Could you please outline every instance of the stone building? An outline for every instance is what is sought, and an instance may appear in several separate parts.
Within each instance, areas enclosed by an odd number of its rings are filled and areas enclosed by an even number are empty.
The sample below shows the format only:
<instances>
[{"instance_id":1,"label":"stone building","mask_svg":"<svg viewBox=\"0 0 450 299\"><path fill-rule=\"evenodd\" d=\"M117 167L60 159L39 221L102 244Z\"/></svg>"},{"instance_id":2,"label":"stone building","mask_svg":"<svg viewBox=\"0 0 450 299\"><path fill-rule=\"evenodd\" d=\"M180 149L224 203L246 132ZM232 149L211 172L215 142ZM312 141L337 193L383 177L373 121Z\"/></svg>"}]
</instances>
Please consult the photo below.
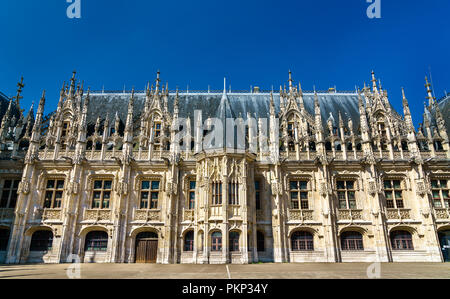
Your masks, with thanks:
<instances>
[{"instance_id":1,"label":"stone building","mask_svg":"<svg viewBox=\"0 0 450 299\"><path fill-rule=\"evenodd\" d=\"M22 82L14 99L1 95L0 159L0 263L22 263L35 262L58 263L71 261L125 263L143 262L174 263L330 262L396 262L400 261L439 262L449 259L450 231L449 189L450 185L450 151L446 120L427 82L428 105L424 114L424 122L417 131L414 127L407 99L403 91L403 115L396 112L390 104L387 91L382 89L372 72L372 86L352 92L338 92L334 88L324 92L303 92L300 84L295 85L289 73L288 86L281 87L278 93L260 91L258 87L246 92L219 91L202 91L169 92L167 85L161 86L159 72L156 81L143 92L86 92L73 75L69 85L63 85L56 111L44 116L45 91L41 98L35 116L32 107L26 118L20 106ZM223 132L240 131L244 137L244 149L225 138L209 138L223 123ZM236 125L229 125L225 119L234 119ZM181 131L185 132L182 140L176 138Z\"/></svg>"}]
</instances>

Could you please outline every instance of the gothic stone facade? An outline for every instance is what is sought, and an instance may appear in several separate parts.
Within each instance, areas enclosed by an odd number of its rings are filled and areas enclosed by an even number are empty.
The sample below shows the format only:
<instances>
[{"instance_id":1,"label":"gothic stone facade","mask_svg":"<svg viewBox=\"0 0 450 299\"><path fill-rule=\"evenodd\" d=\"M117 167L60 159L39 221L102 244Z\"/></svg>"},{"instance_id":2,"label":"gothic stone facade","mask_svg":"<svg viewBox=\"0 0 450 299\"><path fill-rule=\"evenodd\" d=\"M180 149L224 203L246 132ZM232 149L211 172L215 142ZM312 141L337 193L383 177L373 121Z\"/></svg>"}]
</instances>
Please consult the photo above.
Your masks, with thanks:
<instances>
[{"instance_id":1,"label":"gothic stone facade","mask_svg":"<svg viewBox=\"0 0 450 299\"><path fill-rule=\"evenodd\" d=\"M449 161L450 155L448 134L443 117L427 83L429 104L426 108L424 124L415 130L406 97L403 92L403 116L396 112L389 103L387 91L382 89L372 73L372 86L353 92L303 92L300 85L294 85L290 73L288 85L276 93L261 92L256 88L250 92L172 92L160 84L159 72L154 86L141 93L111 92L85 93L82 86L76 85L75 72L69 85L62 88L57 110L44 117L45 92L34 117L33 108L25 119L19 105L21 82L15 100L11 99L0 128L1 147L0 175L2 192L0 214L0 262L15 264L33 262L56 263L71 261L78 256L82 262L133 263L138 262L179 263L324 262L441 262L447 258L440 245L450 231L449 189L450 177ZM268 119L268 130L264 130L262 122L248 123L247 143L257 148L256 153L248 150L235 151L227 146L202 148L202 139L209 130L200 121L211 118L241 117L248 119L254 116ZM171 124L180 117L187 119L186 128L192 138L188 151L183 151L173 142L177 131ZM194 110L203 110L195 119Z\"/></svg>"}]
</instances>

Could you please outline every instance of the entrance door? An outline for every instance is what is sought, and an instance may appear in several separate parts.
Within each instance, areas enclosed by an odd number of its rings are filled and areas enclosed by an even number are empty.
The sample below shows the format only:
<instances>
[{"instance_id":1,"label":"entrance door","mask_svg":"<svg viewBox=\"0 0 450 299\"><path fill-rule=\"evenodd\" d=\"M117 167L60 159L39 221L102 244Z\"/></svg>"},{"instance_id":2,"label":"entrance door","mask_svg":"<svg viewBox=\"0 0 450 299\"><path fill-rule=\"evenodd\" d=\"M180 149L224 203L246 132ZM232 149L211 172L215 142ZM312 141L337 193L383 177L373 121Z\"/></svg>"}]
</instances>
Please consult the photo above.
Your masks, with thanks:
<instances>
[{"instance_id":1,"label":"entrance door","mask_svg":"<svg viewBox=\"0 0 450 299\"><path fill-rule=\"evenodd\" d=\"M136 263L156 263L157 259L158 245L158 241L157 234L150 232L139 233L136 239L136 246L135 259Z\"/></svg>"},{"instance_id":2,"label":"entrance door","mask_svg":"<svg viewBox=\"0 0 450 299\"><path fill-rule=\"evenodd\" d=\"M439 233L439 237L440 241L441 249L443 253L444 261L446 262L450 262L450 231L444 231Z\"/></svg>"}]
</instances>

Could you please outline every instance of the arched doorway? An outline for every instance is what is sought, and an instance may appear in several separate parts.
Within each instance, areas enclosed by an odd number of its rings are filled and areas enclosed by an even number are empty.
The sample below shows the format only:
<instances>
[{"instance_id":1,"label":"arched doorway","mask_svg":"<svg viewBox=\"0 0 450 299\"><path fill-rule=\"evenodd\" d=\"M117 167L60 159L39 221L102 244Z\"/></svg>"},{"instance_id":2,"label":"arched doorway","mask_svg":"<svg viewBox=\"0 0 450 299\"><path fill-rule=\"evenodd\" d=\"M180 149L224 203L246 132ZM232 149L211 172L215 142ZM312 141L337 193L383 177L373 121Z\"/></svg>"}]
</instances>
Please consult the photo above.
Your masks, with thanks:
<instances>
[{"instance_id":1,"label":"arched doorway","mask_svg":"<svg viewBox=\"0 0 450 299\"><path fill-rule=\"evenodd\" d=\"M158 235L153 232L141 232L136 237L135 263L156 263L157 259L158 247Z\"/></svg>"},{"instance_id":2,"label":"arched doorway","mask_svg":"<svg viewBox=\"0 0 450 299\"><path fill-rule=\"evenodd\" d=\"M442 231L438 233L439 237L440 244L443 255L444 261L446 262L450 262L450 230L445 230L447 231Z\"/></svg>"}]
</instances>

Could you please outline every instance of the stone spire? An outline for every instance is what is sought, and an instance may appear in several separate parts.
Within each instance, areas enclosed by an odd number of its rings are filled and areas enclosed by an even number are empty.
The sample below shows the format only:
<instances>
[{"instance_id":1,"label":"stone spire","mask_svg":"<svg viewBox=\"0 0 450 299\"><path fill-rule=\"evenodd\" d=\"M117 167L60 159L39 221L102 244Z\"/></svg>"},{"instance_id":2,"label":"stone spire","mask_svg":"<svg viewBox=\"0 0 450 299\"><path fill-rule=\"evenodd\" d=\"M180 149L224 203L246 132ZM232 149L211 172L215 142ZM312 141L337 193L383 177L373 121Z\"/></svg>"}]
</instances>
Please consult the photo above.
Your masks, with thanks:
<instances>
[{"instance_id":1,"label":"stone spire","mask_svg":"<svg viewBox=\"0 0 450 299\"><path fill-rule=\"evenodd\" d=\"M0 130L0 138L3 142L8 132L11 121L11 117L12 101L13 103L12 99L10 99L7 110L2 119Z\"/></svg>"},{"instance_id":2,"label":"stone spire","mask_svg":"<svg viewBox=\"0 0 450 299\"><path fill-rule=\"evenodd\" d=\"M415 131L414 127L410 110L408 101L406 97L404 88L402 88L402 99L405 121L407 125L409 133L414 133Z\"/></svg>"},{"instance_id":3,"label":"stone spire","mask_svg":"<svg viewBox=\"0 0 450 299\"><path fill-rule=\"evenodd\" d=\"M427 77L425 77L425 81L426 81L425 87L427 88L427 97L430 109L432 109L431 108L435 101L435 97L434 97L432 92L431 85L429 82Z\"/></svg>"},{"instance_id":4,"label":"stone spire","mask_svg":"<svg viewBox=\"0 0 450 299\"><path fill-rule=\"evenodd\" d=\"M301 84L299 81L299 98L300 110L303 111L304 111L305 107L304 106L303 93Z\"/></svg>"},{"instance_id":5,"label":"stone spire","mask_svg":"<svg viewBox=\"0 0 450 299\"><path fill-rule=\"evenodd\" d=\"M375 76L375 72L373 70L372 72L372 83L373 91L374 93L378 93L377 82L377 80Z\"/></svg>"},{"instance_id":6,"label":"stone spire","mask_svg":"<svg viewBox=\"0 0 450 299\"><path fill-rule=\"evenodd\" d=\"M315 116L315 124L317 132L323 133L323 129L322 122L321 112L319 100L317 92L315 90L314 94L314 98ZM321 138L320 139L321 141Z\"/></svg>"},{"instance_id":7,"label":"stone spire","mask_svg":"<svg viewBox=\"0 0 450 299\"><path fill-rule=\"evenodd\" d=\"M126 123L124 137L124 142L128 142L130 143L132 142L133 132L133 113L135 96L134 93L135 95L134 87L133 87L131 96L129 101L128 108L127 118Z\"/></svg>"},{"instance_id":8,"label":"stone spire","mask_svg":"<svg viewBox=\"0 0 450 299\"><path fill-rule=\"evenodd\" d=\"M36 142L38 142L40 139L40 134L41 126L44 112L45 100L46 102L45 94L46 94L45 90L44 90L41 98L39 103L38 110L37 110L35 122L33 128L32 140Z\"/></svg>"},{"instance_id":9,"label":"stone spire","mask_svg":"<svg viewBox=\"0 0 450 299\"><path fill-rule=\"evenodd\" d=\"M273 116L275 115L275 108L273 96L273 92L271 92L270 95L270 115Z\"/></svg>"},{"instance_id":10,"label":"stone spire","mask_svg":"<svg viewBox=\"0 0 450 299\"><path fill-rule=\"evenodd\" d=\"M289 92L292 92L293 88L292 72L289 70Z\"/></svg>"},{"instance_id":11,"label":"stone spire","mask_svg":"<svg viewBox=\"0 0 450 299\"><path fill-rule=\"evenodd\" d=\"M30 136L34 119L34 101L33 101L31 106L27 115L26 122L26 134L29 138Z\"/></svg>"},{"instance_id":12,"label":"stone spire","mask_svg":"<svg viewBox=\"0 0 450 299\"><path fill-rule=\"evenodd\" d=\"M81 116L79 130L78 138L78 142L84 142L86 141L87 123L87 118L88 108L90 101L90 89L88 89L87 94L84 100Z\"/></svg>"},{"instance_id":13,"label":"stone spire","mask_svg":"<svg viewBox=\"0 0 450 299\"><path fill-rule=\"evenodd\" d=\"M77 71L73 71L73 75L70 81L71 81L70 85L69 94L69 98L73 98L75 92L76 72Z\"/></svg>"},{"instance_id":14,"label":"stone spire","mask_svg":"<svg viewBox=\"0 0 450 299\"><path fill-rule=\"evenodd\" d=\"M179 93L178 88L177 86L176 93L176 94L174 102L174 119L178 118L179 112Z\"/></svg>"},{"instance_id":15,"label":"stone spire","mask_svg":"<svg viewBox=\"0 0 450 299\"><path fill-rule=\"evenodd\" d=\"M369 129L366 112L365 108L360 91L358 89L358 100L360 116L361 136L362 134L363 141L368 142L370 141L369 130Z\"/></svg>"},{"instance_id":16,"label":"stone spire","mask_svg":"<svg viewBox=\"0 0 450 299\"><path fill-rule=\"evenodd\" d=\"M22 91L25 86L25 84L23 82L24 78L22 77L21 76L21 80L22 81L18 82L17 87L18 87L16 96L14 97L15 101L15 105L17 110L18 110L21 115L23 112L20 107L20 99L24 98L21 95Z\"/></svg>"}]
</instances>

